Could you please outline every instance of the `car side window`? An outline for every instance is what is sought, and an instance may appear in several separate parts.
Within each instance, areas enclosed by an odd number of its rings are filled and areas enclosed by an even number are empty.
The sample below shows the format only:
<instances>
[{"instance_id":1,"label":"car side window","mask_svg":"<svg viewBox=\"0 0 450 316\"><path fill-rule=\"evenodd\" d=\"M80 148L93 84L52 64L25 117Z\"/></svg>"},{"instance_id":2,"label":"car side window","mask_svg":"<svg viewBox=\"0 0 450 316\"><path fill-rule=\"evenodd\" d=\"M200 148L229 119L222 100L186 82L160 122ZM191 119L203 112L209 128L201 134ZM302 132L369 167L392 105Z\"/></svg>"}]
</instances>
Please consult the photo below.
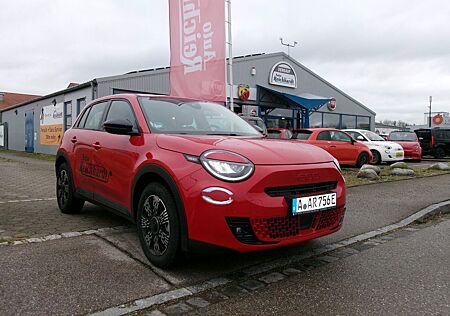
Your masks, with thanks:
<instances>
[{"instance_id":1,"label":"car side window","mask_svg":"<svg viewBox=\"0 0 450 316\"><path fill-rule=\"evenodd\" d=\"M328 141L330 140L330 132L326 131L323 131L322 133L321 131L317 137L317 140L321 140Z\"/></svg>"},{"instance_id":2,"label":"car side window","mask_svg":"<svg viewBox=\"0 0 450 316\"><path fill-rule=\"evenodd\" d=\"M87 116L86 121L84 125L84 129L98 130L102 129L101 128L100 124L106 107L108 103L108 101L104 102L98 103L92 106Z\"/></svg>"},{"instance_id":3,"label":"car side window","mask_svg":"<svg viewBox=\"0 0 450 316\"><path fill-rule=\"evenodd\" d=\"M350 142L352 141L350 137L347 135L341 132L336 131L332 131L331 133L330 131L331 136L331 140L333 141L346 142Z\"/></svg>"},{"instance_id":4,"label":"car side window","mask_svg":"<svg viewBox=\"0 0 450 316\"><path fill-rule=\"evenodd\" d=\"M87 109L83 112L82 116L77 125L77 128L83 129L88 115L91 108L90 106L89 108L85 108Z\"/></svg>"},{"instance_id":5,"label":"car side window","mask_svg":"<svg viewBox=\"0 0 450 316\"><path fill-rule=\"evenodd\" d=\"M106 119L106 121L123 119L127 120L132 124L134 129L137 129L137 125L135 116L133 111L129 103L125 101L121 100L116 100L112 102L108 112Z\"/></svg>"}]
</instances>

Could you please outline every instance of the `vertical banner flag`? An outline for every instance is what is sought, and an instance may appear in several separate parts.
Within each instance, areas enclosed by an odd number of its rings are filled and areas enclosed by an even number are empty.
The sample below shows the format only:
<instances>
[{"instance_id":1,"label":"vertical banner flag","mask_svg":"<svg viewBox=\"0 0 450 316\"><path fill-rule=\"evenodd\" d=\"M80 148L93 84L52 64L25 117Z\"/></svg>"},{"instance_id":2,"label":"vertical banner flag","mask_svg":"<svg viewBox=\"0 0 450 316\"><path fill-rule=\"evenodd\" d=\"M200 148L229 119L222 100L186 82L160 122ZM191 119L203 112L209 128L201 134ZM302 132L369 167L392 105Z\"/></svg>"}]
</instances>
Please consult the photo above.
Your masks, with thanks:
<instances>
[{"instance_id":1,"label":"vertical banner flag","mask_svg":"<svg viewBox=\"0 0 450 316\"><path fill-rule=\"evenodd\" d=\"M170 94L174 96L186 97L209 101L226 102L225 45L225 4L223 0L169 0L170 34L171 57L170 80Z\"/></svg>"}]
</instances>

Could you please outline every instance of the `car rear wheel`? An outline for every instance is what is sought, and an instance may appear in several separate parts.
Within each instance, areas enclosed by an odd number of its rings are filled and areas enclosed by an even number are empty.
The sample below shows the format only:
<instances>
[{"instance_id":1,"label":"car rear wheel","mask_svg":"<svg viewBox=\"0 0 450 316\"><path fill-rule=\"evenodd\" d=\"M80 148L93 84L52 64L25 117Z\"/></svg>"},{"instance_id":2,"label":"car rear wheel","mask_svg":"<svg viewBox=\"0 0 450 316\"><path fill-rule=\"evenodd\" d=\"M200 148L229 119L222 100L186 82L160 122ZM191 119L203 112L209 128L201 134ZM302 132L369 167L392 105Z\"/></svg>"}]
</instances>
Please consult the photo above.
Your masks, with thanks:
<instances>
[{"instance_id":1,"label":"car rear wheel","mask_svg":"<svg viewBox=\"0 0 450 316\"><path fill-rule=\"evenodd\" d=\"M144 253L150 262L156 266L162 268L167 268L175 264L177 258L180 251L179 242L179 222L177 214L175 202L169 191L161 183L150 183L144 190L141 195L138 206L137 215L137 228L140 241Z\"/></svg>"},{"instance_id":2,"label":"car rear wheel","mask_svg":"<svg viewBox=\"0 0 450 316\"><path fill-rule=\"evenodd\" d=\"M434 153L435 158L443 158L445 156L445 152L444 148L440 147L439 147L435 149L435 155Z\"/></svg>"},{"instance_id":3,"label":"car rear wheel","mask_svg":"<svg viewBox=\"0 0 450 316\"><path fill-rule=\"evenodd\" d=\"M66 163L64 163L59 166L57 174L56 188L57 198L58 205L62 213L69 214L78 213L82 210L85 201L78 198L75 195L72 175Z\"/></svg>"},{"instance_id":4,"label":"car rear wheel","mask_svg":"<svg viewBox=\"0 0 450 316\"><path fill-rule=\"evenodd\" d=\"M357 161L357 165L356 166L358 167L362 167L363 165L368 163L369 161L369 154L365 152L361 153L358 157Z\"/></svg>"},{"instance_id":5,"label":"car rear wheel","mask_svg":"<svg viewBox=\"0 0 450 316\"><path fill-rule=\"evenodd\" d=\"M376 165L381 163L381 156L379 152L375 150L372 151L373 157L373 159L372 164Z\"/></svg>"}]
</instances>

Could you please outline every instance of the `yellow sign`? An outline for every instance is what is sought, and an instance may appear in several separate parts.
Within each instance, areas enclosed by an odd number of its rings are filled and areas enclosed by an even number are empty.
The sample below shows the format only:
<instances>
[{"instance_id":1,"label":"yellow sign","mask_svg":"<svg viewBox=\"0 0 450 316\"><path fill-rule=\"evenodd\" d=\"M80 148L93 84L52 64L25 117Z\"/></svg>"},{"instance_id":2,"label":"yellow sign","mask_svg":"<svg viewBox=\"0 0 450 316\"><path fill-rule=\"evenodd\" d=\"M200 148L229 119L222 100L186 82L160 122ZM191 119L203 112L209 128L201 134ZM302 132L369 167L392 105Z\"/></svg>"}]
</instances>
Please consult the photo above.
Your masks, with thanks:
<instances>
[{"instance_id":1,"label":"yellow sign","mask_svg":"<svg viewBox=\"0 0 450 316\"><path fill-rule=\"evenodd\" d=\"M58 103L60 104L51 105L43 107L41 111L40 118L40 145L59 145L63 136L64 131L63 118L63 103Z\"/></svg>"},{"instance_id":2,"label":"yellow sign","mask_svg":"<svg viewBox=\"0 0 450 316\"><path fill-rule=\"evenodd\" d=\"M40 144L45 145L59 145L62 138L64 131L63 132L63 127L62 123L57 125L49 125L41 126L40 129Z\"/></svg>"}]
</instances>

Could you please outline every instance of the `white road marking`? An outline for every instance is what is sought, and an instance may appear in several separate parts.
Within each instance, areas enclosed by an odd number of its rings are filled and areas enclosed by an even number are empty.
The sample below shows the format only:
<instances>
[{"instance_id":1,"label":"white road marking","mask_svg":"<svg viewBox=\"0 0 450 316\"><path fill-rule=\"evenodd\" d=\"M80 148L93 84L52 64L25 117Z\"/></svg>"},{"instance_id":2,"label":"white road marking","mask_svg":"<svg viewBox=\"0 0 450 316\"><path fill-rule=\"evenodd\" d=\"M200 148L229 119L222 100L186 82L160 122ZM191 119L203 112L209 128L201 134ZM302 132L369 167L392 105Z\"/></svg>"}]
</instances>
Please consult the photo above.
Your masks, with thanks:
<instances>
[{"instance_id":1,"label":"white road marking","mask_svg":"<svg viewBox=\"0 0 450 316\"><path fill-rule=\"evenodd\" d=\"M53 201L57 199L55 198L35 198L33 199L24 199L16 200L0 201L0 204L15 203L29 202L44 201Z\"/></svg>"}]
</instances>

